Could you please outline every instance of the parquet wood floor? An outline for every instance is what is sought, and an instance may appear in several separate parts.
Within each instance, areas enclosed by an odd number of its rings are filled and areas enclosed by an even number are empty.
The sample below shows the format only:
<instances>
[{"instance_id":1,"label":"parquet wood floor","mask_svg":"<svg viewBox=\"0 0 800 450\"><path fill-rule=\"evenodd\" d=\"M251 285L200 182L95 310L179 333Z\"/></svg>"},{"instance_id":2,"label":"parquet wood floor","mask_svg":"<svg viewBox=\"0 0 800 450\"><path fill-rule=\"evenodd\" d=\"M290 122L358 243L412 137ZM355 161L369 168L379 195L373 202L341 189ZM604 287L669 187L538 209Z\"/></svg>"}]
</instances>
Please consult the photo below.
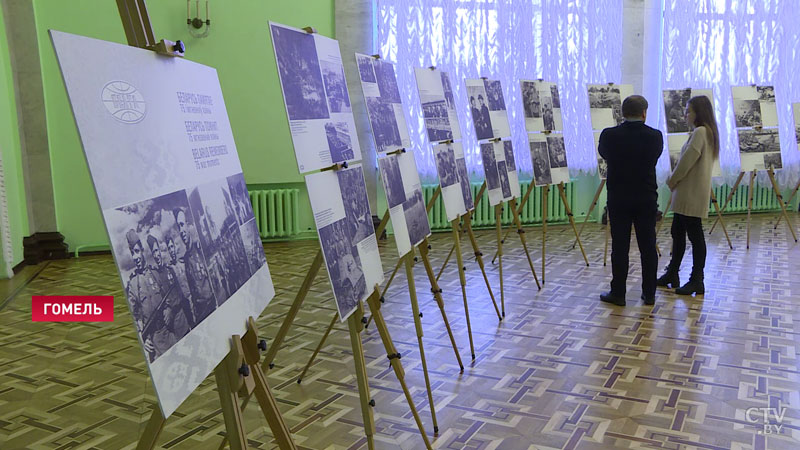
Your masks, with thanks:
<instances>
[{"instance_id":1,"label":"parquet wood floor","mask_svg":"<svg viewBox=\"0 0 800 450\"><path fill-rule=\"evenodd\" d=\"M720 231L709 238L705 297L680 297L660 289L655 307L641 305L639 256L632 251L627 308L602 305L597 295L607 289L611 268L602 266L604 233L599 225L587 225L583 240L592 266L586 267L578 250L571 250L572 230L565 226L548 226L547 284L537 291L518 241L512 233L504 258L507 318L498 322L474 258L467 258L469 303L477 356L471 363L460 289L453 264L441 277L446 307L466 368L461 375L421 264L415 267L428 361L440 431L433 444L438 449L629 448L800 449L800 366L798 359L800 296L800 246L792 242L784 226L774 230L775 215L754 215L751 250L745 250L745 216L726 218L736 248L730 251ZM26 286L15 280L16 295L0 310L0 449L133 448L155 399L111 256L93 256L48 263ZM338 324L301 385L295 381L335 311L324 270L316 281L268 377L283 414L299 446L308 449L366 449L348 332ZM373 325L362 333L378 430L376 442L379 449L419 449L423 445ZM211 377L168 421L159 444L168 449L216 449L220 442L224 424ZM265 248L278 294L258 321L262 335L272 340L316 252L316 241L267 244ZM401 270L390 288L383 311L407 373L407 379L429 435L434 438L405 279ZM31 323L31 294L91 294L116 296L115 322L106 324ZM244 415L252 448L275 448L275 444L259 410L251 405ZM440 266L449 248L450 234L435 234L432 239L434 266ZM767 418L781 429L765 435L763 414L747 408L774 408L785 413L782 422ZM526 232L537 270L541 267L540 227ZM392 240L380 242L387 278L397 259ZM477 233L484 254L491 255L495 247L493 230ZM489 277L499 302L498 266L488 267ZM669 246L669 220L658 236L662 251ZM687 252L681 277L688 278L691 252Z\"/></svg>"}]
</instances>

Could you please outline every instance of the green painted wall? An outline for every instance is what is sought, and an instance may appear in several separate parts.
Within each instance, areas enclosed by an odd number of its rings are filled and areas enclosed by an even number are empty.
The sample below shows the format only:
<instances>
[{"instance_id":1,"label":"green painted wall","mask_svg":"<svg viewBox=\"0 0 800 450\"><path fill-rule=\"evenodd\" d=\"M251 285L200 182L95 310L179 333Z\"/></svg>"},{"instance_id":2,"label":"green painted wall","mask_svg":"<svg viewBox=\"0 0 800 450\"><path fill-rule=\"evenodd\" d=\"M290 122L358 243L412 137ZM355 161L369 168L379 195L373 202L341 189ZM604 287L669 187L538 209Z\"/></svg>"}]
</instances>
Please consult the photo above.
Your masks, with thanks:
<instances>
[{"instance_id":1,"label":"green painted wall","mask_svg":"<svg viewBox=\"0 0 800 450\"><path fill-rule=\"evenodd\" d=\"M20 144L13 74L2 8L0 8L0 149L2 153L3 169L6 189L9 225L11 230L12 252L12 267L22 261L23 257L22 238L29 235L24 183L21 160ZM7 272L7 268L2 258L0 258L0 277L4 277ZM4 249L0 241L0 252Z\"/></svg>"},{"instance_id":2,"label":"green painted wall","mask_svg":"<svg viewBox=\"0 0 800 450\"><path fill-rule=\"evenodd\" d=\"M245 177L248 184L289 184L304 189L295 161L268 30L268 21L274 21L298 27L312 25L323 35L334 36L333 0L290 1L284 0L228 0L211 2L212 31L206 39L191 38L186 27L186 3L180 0L148 2L150 16L157 39L183 40L187 46L187 58L217 68ZM126 42L115 2L106 0L34 0L37 30L39 41L58 227L72 250L84 245L107 244L107 239L59 69L48 33L49 28L121 43ZM305 207L301 215L301 230L314 226L310 208Z\"/></svg>"}]
</instances>

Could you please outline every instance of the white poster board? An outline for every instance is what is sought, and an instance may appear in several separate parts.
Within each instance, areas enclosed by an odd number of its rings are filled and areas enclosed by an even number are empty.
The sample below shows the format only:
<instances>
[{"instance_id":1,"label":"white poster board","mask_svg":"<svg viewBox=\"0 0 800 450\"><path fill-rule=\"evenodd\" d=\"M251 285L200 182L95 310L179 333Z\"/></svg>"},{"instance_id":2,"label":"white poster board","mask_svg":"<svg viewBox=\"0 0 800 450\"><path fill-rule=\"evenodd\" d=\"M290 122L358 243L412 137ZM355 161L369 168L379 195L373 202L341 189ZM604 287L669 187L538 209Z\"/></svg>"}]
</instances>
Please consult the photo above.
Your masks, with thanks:
<instances>
[{"instance_id":1,"label":"white poster board","mask_svg":"<svg viewBox=\"0 0 800 450\"><path fill-rule=\"evenodd\" d=\"M465 82L471 115L476 135L478 141L495 138L507 138L511 135L505 101L500 81L485 79L466 79Z\"/></svg>"},{"instance_id":2,"label":"white poster board","mask_svg":"<svg viewBox=\"0 0 800 450\"><path fill-rule=\"evenodd\" d=\"M405 116L396 78L394 65L386 61L367 55L356 53L355 56L372 132L378 153L391 152L401 149L407 149L411 147L411 143Z\"/></svg>"},{"instance_id":3,"label":"white poster board","mask_svg":"<svg viewBox=\"0 0 800 450\"><path fill-rule=\"evenodd\" d=\"M593 130L600 130L621 124L624 120L621 109L621 104L624 99L633 94L633 89L632 85L626 84L591 84L587 86L591 119L592 126Z\"/></svg>"},{"instance_id":4,"label":"white poster board","mask_svg":"<svg viewBox=\"0 0 800 450\"><path fill-rule=\"evenodd\" d=\"M775 93L773 86L733 86L732 91L736 128L755 127L777 127L778 123Z\"/></svg>"},{"instance_id":5,"label":"white poster board","mask_svg":"<svg viewBox=\"0 0 800 450\"><path fill-rule=\"evenodd\" d=\"M500 142L481 143L480 148L490 205L493 206L520 196L520 189L513 149L513 145L511 141L504 141Z\"/></svg>"},{"instance_id":6,"label":"white poster board","mask_svg":"<svg viewBox=\"0 0 800 450\"><path fill-rule=\"evenodd\" d=\"M461 143L440 143L433 147L438 176L441 189L441 194L447 218L451 221L465 214L474 208L472 190Z\"/></svg>"},{"instance_id":7,"label":"white poster board","mask_svg":"<svg viewBox=\"0 0 800 450\"><path fill-rule=\"evenodd\" d=\"M688 141L691 135L690 133L667 134L668 151L670 159L670 170L674 171L679 160L684 146ZM711 175L713 177L718 177L722 175L721 167L719 157L714 162Z\"/></svg>"},{"instance_id":8,"label":"white poster board","mask_svg":"<svg viewBox=\"0 0 800 450\"><path fill-rule=\"evenodd\" d=\"M532 165L534 170L534 181L536 186L551 185L570 182L569 172L566 155L563 135L559 133L544 134L534 133L528 135ZM599 140L599 133L596 133L597 137Z\"/></svg>"},{"instance_id":9,"label":"white poster board","mask_svg":"<svg viewBox=\"0 0 800 450\"><path fill-rule=\"evenodd\" d=\"M230 336L244 334L248 317L258 317L275 293L246 189L216 70L181 58L168 58L147 50L64 33L50 31L114 255L162 412L168 418L230 351Z\"/></svg>"},{"instance_id":10,"label":"white poster board","mask_svg":"<svg viewBox=\"0 0 800 450\"><path fill-rule=\"evenodd\" d=\"M556 83L539 80L520 80L523 106L523 111L525 119L525 127L528 132L557 131L563 131L563 124L558 87Z\"/></svg>"},{"instance_id":11,"label":"white poster board","mask_svg":"<svg viewBox=\"0 0 800 450\"><path fill-rule=\"evenodd\" d=\"M374 286L383 282L384 277L368 200L362 165L354 165L347 169L320 172L306 176L306 183L318 234L340 319L343 322L355 311L359 303L367 299L372 293Z\"/></svg>"},{"instance_id":12,"label":"white poster board","mask_svg":"<svg viewBox=\"0 0 800 450\"><path fill-rule=\"evenodd\" d=\"M338 41L316 34L309 34L302 30L270 22L270 29L282 90L299 171L303 173L324 168L340 162L361 160L361 154L344 73Z\"/></svg>"},{"instance_id":13,"label":"white poster board","mask_svg":"<svg viewBox=\"0 0 800 450\"><path fill-rule=\"evenodd\" d=\"M685 113L688 102L692 97L703 95L707 97L711 102L712 106L714 105L713 93L711 89L693 89L687 88L685 89L663 90L663 97L665 114L666 128L668 134L675 133L688 133L690 129L685 117Z\"/></svg>"},{"instance_id":14,"label":"white poster board","mask_svg":"<svg viewBox=\"0 0 800 450\"><path fill-rule=\"evenodd\" d=\"M415 68L415 77L423 113L424 120L429 141L433 143L449 140L461 140L461 134L451 82L447 73L434 68Z\"/></svg>"},{"instance_id":15,"label":"white poster board","mask_svg":"<svg viewBox=\"0 0 800 450\"><path fill-rule=\"evenodd\" d=\"M598 171L598 175L601 180L607 180L607 164L605 160L599 153L599 147L600 135L603 133L600 131L593 132L594 142L594 146L596 154L597 163Z\"/></svg>"},{"instance_id":16,"label":"white poster board","mask_svg":"<svg viewBox=\"0 0 800 450\"><path fill-rule=\"evenodd\" d=\"M782 163L779 133L777 128L755 130L757 129L742 129L738 130L738 134L741 168L741 172L749 172L755 170L778 169L782 168Z\"/></svg>"},{"instance_id":17,"label":"white poster board","mask_svg":"<svg viewBox=\"0 0 800 450\"><path fill-rule=\"evenodd\" d=\"M402 257L431 234L422 188L413 152L407 151L402 153L386 156L378 160L383 185L386 196L396 244L399 256Z\"/></svg>"}]
</instances>

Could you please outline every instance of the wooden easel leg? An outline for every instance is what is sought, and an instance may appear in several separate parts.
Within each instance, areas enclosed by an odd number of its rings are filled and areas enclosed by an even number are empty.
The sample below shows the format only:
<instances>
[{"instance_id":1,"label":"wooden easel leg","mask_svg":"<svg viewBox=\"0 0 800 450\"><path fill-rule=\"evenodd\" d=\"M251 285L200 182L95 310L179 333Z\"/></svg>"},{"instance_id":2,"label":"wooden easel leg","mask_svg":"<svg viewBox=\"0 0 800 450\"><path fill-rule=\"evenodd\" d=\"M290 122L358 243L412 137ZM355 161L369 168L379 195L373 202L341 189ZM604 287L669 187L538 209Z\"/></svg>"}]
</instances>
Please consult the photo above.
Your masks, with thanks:
<instances>
[{"instance_id":1,"label":"wooden easel leg","mask_svg":"<svg viewBox=\"0 0 800 450\"><path fill-rule=\"evenodd\" d=\"M711 194L711 201L715 208L717 215L717 219L721 225L725 236L729 245L730 249L733 249L732 243L728 234L726 226L720 210L716 196L712 189Z\"/></svg>"},{"instance_id":2,"label":"wooden easel leg","mask_svg":"<svg viewBox=\"0 0 800 450\"><path fill-rule=\"evenodd\" d=\"M244 356L241 350L241 342L237 335L232 338L233 347L227 357L220 362L214 371L226 429L226 437L230 445L231 450L242 450L247 449L246 433L244 429L241 411L238 402L238 392L241 388L246 374L241 371L244 364Z\"/></svg>"},{"instance_id":3,"label":"wooden easel leg","mask_svg":"<svg viewBox=\"0 0 800 450\"><path fill-rule=\"evenodd\" d=\"M581 242L579 233L575 223L573 215L566 196L565 189L563 182L560 182L558 186L559 193L570 223L576 236L576 241L577 241L584 259L587 267L589 266L589 262Z\"/></svg>"},{"instance_id":4,"label":"wooden easel leg","mask_svg":"<svg viewBox=\"0 0 800 450\"><path fill-rule=\"evenodd\" d=\"M375 293L368 298L368 302L378 330L387 353L387 356L392 366L407 400L409 407L418 427L427 449L431 449L431 445L410 393L404 379L404 371L400 359L400 355L395 348L390 336L387 326L380 310L381 306L376 285Z\"/></svg>"},{"instance_id":5,"label":"wooden easel leg","mask_svg":"<svg viewBox=\"0 0 800 450\"><path fill-rule=\"evenodd\" d=\"M376 404L370 397L367 373L360 334L362 327L363 308L360 302L357 311L348 318L348 325L356 373L357 382L364 426L367 439L368 448L371 450L375 449L374 443L375 425L372 407ZM373 295L378 295L377 286Z\"/></svg>"},{"instance_id":6,"label":"wooden easel leg","mask_svg":"<svg viewBox=\"0 0 800 450\"><path fill-rule=\"evenodd\" d=\"M800 180L798 180L798 182L792 190L791 192L792 192L788 199L784 204L784 208L785 208L792 203L793 199L797 193L800 188ZM777 229L781 221L782 216L779 216L773 229Z\"/></svg>"},{"instance_id":7,"label":"wooden easel leg","mask_svg":"<svg viewBox=\"0 0 800 450\"><path fill-rule=\"evenodd\" d=\"M529 198L531 194L535 187L535 183L532 179L522 199L518 209L515 205L512 210L512 214L513 214L518 218L522 212L522 208L526 205ZM503 241L505 241L514 229L512 223L506 233L503 237ZM494 264L497 257L497 251L492 260L492 264ZM511 200L516 206L516 199ZM517 225L517 231L522 227Z\"/></svg>"},{"instance_id":8,"label":"wooden easel leg","mask_svg":"<svg viewBox=\"0 0 800 450\"><path fill-rule=\"evenodd\" d=\"M541 286L532 261L527 245L524 228L522 226L518 211L516 205L516 199L512 199L510 205L512 210L514 222L513 222L516 226L519 237L530 268L538 289L541 290Z\"/></svg>"},{"instance_id":9,"label":"wooden easel leg","mask_svg":"<svg viewBox=\"0 0 800 450\"><path fill-rule=\"evenodd\" d=\"M744 172L740 172L740 173L724 203L721 210L720 209L720 214L724 214L725 211L730 201L735 194L744 176ZM712 234L719 220L719 216L713 224L708 234Z\"/></svg>"},{"instance_id":10,"label":"wooden easel leg","mask_svg":"<svg viewBox=\"0 0 800 450\"><path fill-rule=\"evenodd\" d=\"M604 267L607 266L607 260L609 243L611 232L611 221L609 216L607 223L605 233L605 243L604 256L603 263Z\"/></svg>"},{"instance_id":11,"label":"wooden easel leg","mask_svg":"<svg viewBox=\"0 0 800 450\"><path fill-rule=\"evenodd\" d=\"M463 372L464 368L457 345L448 320L444 307L444 302L442 296L442 290L439 286L429 259L428 254L430 247L426 238L419 247L420 255L423 262L431 287L432 293L441 313L443 321L446 327L450 341L458 363L460 367L460 371Z\"/></svg>"},{"instance_id":12,"label":"wooden easel leg","mask_svg":"<svg viewBox=\"0 0 800 450\"><path fill-rule=\"evenodd\" d=\"M136 450L152 450L156 448L158 439L165 425L165 420L159 406L154 404L153 410L143 433L140 437L137 445Z\"/></svg>"},{"instance_id":13,"label":"wooden easel leg","mask_svg":"<svg viewBox=\"0 0 800 450\"><path fill-rule=\"evenodd\" d=\"M312 285L315 278L318 273L323 262L323 258L322 251L319 249L304 280L275 338L272 345L266 355L262 364L262 370L266 370L271 369L274 365L273 361L277 353L304 301L306 296Z\"/></svg>"},{"instance_id":14,"label":"wooden easel leg","mask_svg":"<svg viewBox=\"0 0 800 450\"><path fill-rule=\"evenodd\" d=\"M266 350L266 341L258 340L257 328L254 320L252 316L248 320L248 330L241 341L245 360L250 369L253 378L255 395L264 416L281 450L296 450L296 446L292 438L291 433L282 416L259 363L260 355L259 349Z\"/></svg>"},{"instance_id":15,"label":"wooden easel leg","mask_svg":"<svg viewBox=\"0 0 800 450\"><path fill-rule=\"evenodd\" d=\"M542 277L541 281L543 286L545 284L546 276L545 268L546 256L546 243L547 221L548 212L549 194L549 185L544 185L542 192L542 213L543 217L542 230Z\"/></svg>"},{"instance_id":16,"label":"wooden easel leg","mask_svg":"<svg viewBox=\"0 0 800 450\"><path fill-rule=\"evenodd\" d=\"M662 220L657 223L656 230L656 241L661 228L661 227L666 220L666 215L670 208L672 199L672 191L670 191L667 202L666 206L662 215ZM661 256L660 247L656 243L656 249L659 257Z\"/></svg>"},{"instance_id":17,"label":"wooden easel leg","mask_svg":"<svg viewBox=\"0 0 800 450\"><path fill-rule=\"evenodd\" d=\"M461 252L460 243L460 239L458 229L458 225L459 219L457 218L451 222L453 233L458 272L462 292L462 296L464 305L466 322L467 326L471 352L472 359L475 360L475 352L471 328L466 289L466 284L465 269Z\"/></svg>"},{"instance_id":18,"label":"wooden easel leg","mask_svg":"<svg viewBox=\"0 0 800 450\"><path fill-rule=\"evenodd\" d=\"M421 321L422 314L420 312L418 304L413 271L414 255L415 250L412 246L412 250L404 257L410 298L412 309L413 318L415 326L423 371L431 413L434 430L434 435L438 434L438 425L435 410L435 403L433 398L424 349L423 340L423 331Z\"/></svg>"},{"instance_id":19,"label":"wooden easel leg","mask_svg":"<svg viewBox=\"0 0 800 450\"><path fill-rule=\"evenodd\" d=\"M445 259L438 273L435 278L438 282L443 272L447 266L456 248L456 244L453 244L450 249L450 250Z\"/></svg>"},{"instance_id":20,"label":"wooden easel leg","mask_svg":"<svg viewBox=\"0 0 800 450\"><path fill-rule=\"evenodd\" d=\"M324 345L328 336L332 330L338 318L338 312L334 314L330 323L317 346L313 352L302 372L298 378L296 383L300 384L305 375L313 363L316 357L321 349Z\"/></svg>"},{"instance_id":21,"label":"wooden easel leg","mask_svg":"<svg viewBox=\"0 0 800 450\"><path fill-rule=\"evenodd\" d=\"M780 189L775 179L773 169L770 167L767 172L770 179L779 204L781 208L782 214L786 222L788 228L795 242L799 241L798 240L796 235L792 224L789 218L785 207L783 201Z\"/></svg>"},{"instance_id":22,"label":"wooden easel leg","mask_svg":"<svg viewBox=\"0 0 800 450\"><path fill-rule=\"evenodd\" d=\"M481 255L483 255L478 246L477 241L473 232L471 224L471 213L468 213L464 218L464 222L467 233L472 247L486 286L494 307L498 316L498 320L502 321L502 316L498 306L485 270L485 266Z\"/></svg>"},{"instance_id":23,"label":"wooden easel leg","mask_svg":"<svg viewBox=\"0 0 800 450\"><path fill-rule=\"evenodd\" d=\"M755 170L750 173L749 185L748 198L748 208L746 229L747 237L747 242L746 247L749 251L750 237L750 222L752 206L754 191L754 179L756 174Z\"/></svg>"},{"instance_id":24,"label":"wooden easel leg","mask_svg":"<svg viewBox=\"0 0 800 450\"><path fill-rule=\"evenodd\" d=\"M601 179L600 185L598 187L596 193L584 220L577 234L576 240L573 242L572 247L574 249L576 245L589 218L597 205L600 196L607 180Z\"/></svg>"},{"instance_id":25,"label":"wooden easel leg","mask_svg":"<svg viewBox=\"0 0 800 450\"><path fill-rule=\"evenodd\" d=\"M504 300L504 291L503 268L502 260L503 252L502 225L501 226L502 214L502 203L495 206L496 231L497 247L497 252L499 264L499 276L501 304L501 312L503 317L505 317Z\"/></svg>"}]
</instances>

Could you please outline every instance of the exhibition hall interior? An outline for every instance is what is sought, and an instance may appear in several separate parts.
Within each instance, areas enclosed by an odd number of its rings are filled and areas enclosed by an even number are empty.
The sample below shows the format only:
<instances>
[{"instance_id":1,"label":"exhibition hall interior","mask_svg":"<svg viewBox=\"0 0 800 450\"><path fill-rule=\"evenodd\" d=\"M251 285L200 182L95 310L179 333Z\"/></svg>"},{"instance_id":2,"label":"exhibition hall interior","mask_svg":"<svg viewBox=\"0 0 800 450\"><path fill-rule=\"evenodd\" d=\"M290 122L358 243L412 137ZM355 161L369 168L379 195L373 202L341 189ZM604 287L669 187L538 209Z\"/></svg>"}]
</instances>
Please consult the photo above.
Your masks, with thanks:
<instances>
[{"instance_id":1,"label":"exhibition hall interior","mask_svg":"<svg viewBox=\"0 0 800 450\"><path fill-rule=\"evenodd\" d=\"M347 449L800 449L800 77L800 10L796 0L0 0L0 449Z\"/></svg>"}]
</instances>

